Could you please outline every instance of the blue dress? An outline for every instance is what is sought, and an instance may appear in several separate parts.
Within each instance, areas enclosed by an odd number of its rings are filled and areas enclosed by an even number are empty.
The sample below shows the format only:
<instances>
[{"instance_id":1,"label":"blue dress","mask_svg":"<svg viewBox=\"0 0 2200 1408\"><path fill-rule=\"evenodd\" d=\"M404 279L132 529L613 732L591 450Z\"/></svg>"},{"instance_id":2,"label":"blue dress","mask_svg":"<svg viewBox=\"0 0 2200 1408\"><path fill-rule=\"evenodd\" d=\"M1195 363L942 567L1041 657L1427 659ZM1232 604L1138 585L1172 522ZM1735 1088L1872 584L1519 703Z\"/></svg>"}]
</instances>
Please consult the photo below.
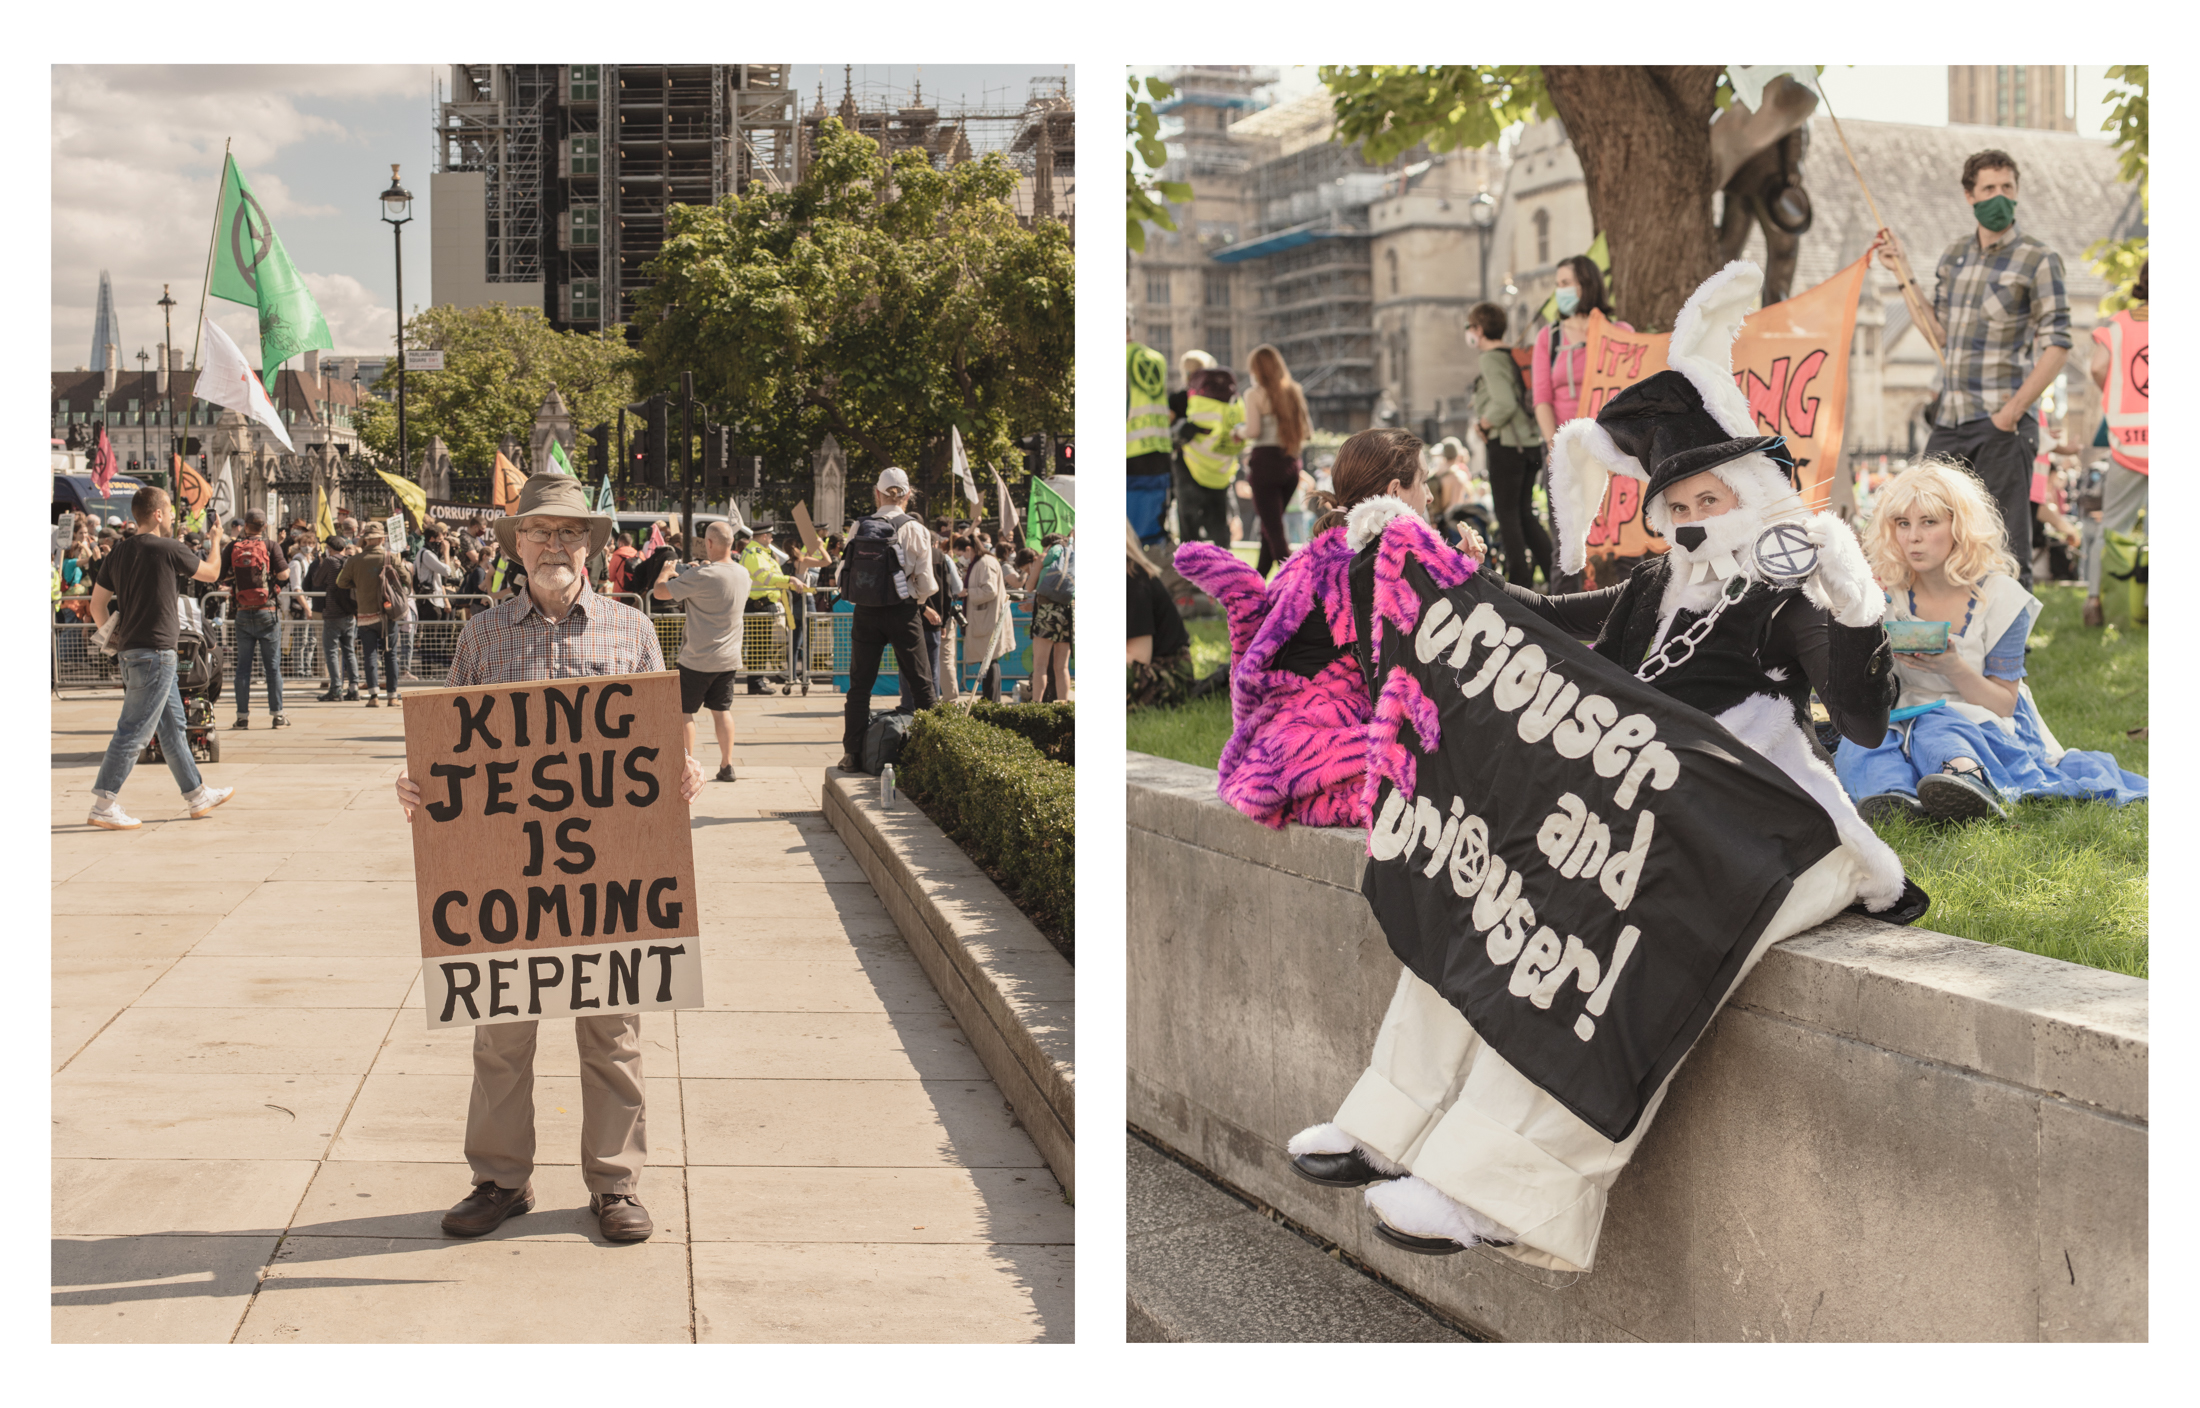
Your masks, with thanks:
<instances>
[{"instance_id":1,"label":"blue dress","mask_svg":"<svg viewBox=\"0 0 2200 1408\"><path fill-rule=\"evenodd\" d=\"M2024 643L2042 604L2012 578L1996 574L1979 582L1960 630L1952 622L1948 644L1987 677L2018 682L2019 698L2011 719L1959 699L1940 677L1897 660L1895 670L1904 687L1897 711L1937 705L1893 724L1880 747L1866 749L1844 738L1835 755L1835 773L1853 800L1887 792L1915 796L1919 779L1957 758L1976 759L2004 802L2043 796L2103 800L2118 806L2148 797L2148 780L2121 768L2109 752L2062 749L2044 720L2024 680ZM1908 593L1889 596L1889 620L1918 620Z\"/></svg>"}]
</instances>

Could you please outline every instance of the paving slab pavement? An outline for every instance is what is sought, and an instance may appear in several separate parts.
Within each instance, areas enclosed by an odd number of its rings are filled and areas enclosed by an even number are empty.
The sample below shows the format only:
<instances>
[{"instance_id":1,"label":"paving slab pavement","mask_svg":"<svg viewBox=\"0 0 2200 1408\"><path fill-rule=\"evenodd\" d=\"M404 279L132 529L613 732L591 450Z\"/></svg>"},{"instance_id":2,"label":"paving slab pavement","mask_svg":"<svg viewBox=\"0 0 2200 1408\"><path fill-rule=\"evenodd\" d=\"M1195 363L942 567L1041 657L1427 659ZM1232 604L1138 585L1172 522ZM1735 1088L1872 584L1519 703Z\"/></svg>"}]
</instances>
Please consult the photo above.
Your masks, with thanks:
<instances>
[{"instance_id":1,"label":"paving slab pavement","mask_svg":"<svg viewBox=\"0 0 2200 1408\"><path fill-rule=\"evenodd\" d=\"M444 1238L437 1220L468 1188L461 1143L470 1069L470 1035L427 1032L420 1010L410 840L389 788L402 762L401 718L290 695L291 728L223 732L224 761L202 771L239 795L207 820L186 819L165 767L138 767L122 795L140 831L100 832L82 820L120 694L70 694L52 705L53 1340L57 1342L1065 1342L1073 1339L1073 1210L821 812L817 776L839 753L840 695L735 697L737 783L708 783L693 808L707 1007L643 1020L651 1154L641 1193L658 1229L643 1245L607 1244L596 1231L578 1166L579 1069L570 1036L553 1022L538 1044L536 1209L477 1241ZM717 747L702 727L700 757L715 772Z\"/></svg>"}]
</instances>

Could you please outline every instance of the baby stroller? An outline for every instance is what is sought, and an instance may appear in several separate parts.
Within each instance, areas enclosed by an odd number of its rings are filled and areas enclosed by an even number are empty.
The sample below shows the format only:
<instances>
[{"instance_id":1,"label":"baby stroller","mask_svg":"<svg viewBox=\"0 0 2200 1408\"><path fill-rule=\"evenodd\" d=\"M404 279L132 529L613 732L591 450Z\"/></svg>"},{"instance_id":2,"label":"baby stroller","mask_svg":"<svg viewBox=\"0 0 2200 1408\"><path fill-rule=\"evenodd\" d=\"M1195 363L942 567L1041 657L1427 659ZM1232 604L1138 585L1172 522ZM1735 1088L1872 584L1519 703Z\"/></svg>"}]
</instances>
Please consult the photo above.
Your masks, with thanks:
<instances>
[{"instance_id":1,"label":"baby stroller","mask_svg":"<svg viewBox=\"0 0 2200 1408\"><path fill-rule=\"evenodd\" d=\"M209 632L198 602L188 597L179 597L178 686L184 707L186 732L194 761L217 763L220 759L220 739L215 720L215 707L222 694L227 652ZM157 732L149 738L140 758L140 763L161 763L165 761Z\"/></svg>"}]
</instances>

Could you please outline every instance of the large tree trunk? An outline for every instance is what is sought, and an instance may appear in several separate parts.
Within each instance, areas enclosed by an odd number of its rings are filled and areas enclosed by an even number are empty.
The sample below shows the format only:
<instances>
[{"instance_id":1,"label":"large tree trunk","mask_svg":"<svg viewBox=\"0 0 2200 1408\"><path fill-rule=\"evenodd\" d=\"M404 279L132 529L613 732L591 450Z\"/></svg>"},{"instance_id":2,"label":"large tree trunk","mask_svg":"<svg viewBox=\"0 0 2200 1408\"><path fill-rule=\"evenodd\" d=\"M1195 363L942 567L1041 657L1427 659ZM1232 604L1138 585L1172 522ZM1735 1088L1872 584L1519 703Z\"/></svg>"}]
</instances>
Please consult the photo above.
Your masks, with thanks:
<instances>
[{"instance_id":1,"label":"large tree trunk","mask_svg":"<svg viewBox=\"0 0 2200 1408\"><path fill-rule=\"evenodd\" d=\"M1710 133L1719 66L1614 66L1544 66L1546 86L1583 168L1592 218L1610 248L1614 311L1639 329L1669 330L1682 304L1717 268L1717 231L1712 220L1713 166Z\"/></svg>"}]
</instances>

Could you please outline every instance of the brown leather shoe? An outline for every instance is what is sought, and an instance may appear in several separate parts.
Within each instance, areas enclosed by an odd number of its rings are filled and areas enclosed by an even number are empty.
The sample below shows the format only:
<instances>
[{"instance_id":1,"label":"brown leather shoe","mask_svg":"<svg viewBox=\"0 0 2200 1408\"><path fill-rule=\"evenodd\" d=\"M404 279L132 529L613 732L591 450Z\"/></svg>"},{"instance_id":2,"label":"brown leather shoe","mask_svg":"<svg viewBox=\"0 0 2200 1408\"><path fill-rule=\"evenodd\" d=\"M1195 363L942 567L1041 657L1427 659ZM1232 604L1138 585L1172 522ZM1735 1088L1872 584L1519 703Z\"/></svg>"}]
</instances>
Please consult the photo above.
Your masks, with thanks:
<instances>
[{"instance_id":1,"label":"brown leather shoe","mask_svg":"<svg viewBox=\"0 0 2200 1408\"><path fill-rule=\"evenodd\" d=\"M489 1180L477 1185L471 1193L444 1215L440 1226L447 1235L463 1237L481 1236L495 1229L508 1217L532 1211L533 1203L531 1181L520 1190L503 1189Z\"/></svg>"},{"instance_id":2,"label":"brown leather shoe","mask_svg":"<svg viewBox=\"0 0 2200 1408\"><path fill-rule=\"evenodd\" d=\"M590 1209L598 1216L601 1233L610 1241L645 1241L653 1232L653 1223L645 1210L632 1195L608 1194L591 1195Z\"/></svg>"},{"instance_id":3,"label":"brown leather shoe","mask_svg":"<svg viewBox=\"0 0 2200 1408\"><path fill-rule=\"evenodd\" d=\"M2092 599L2084 604L2082 612L2082 625L2087 628L2101 628L2104 623L2103 603L2099 599Z\"/></svg>"}]
</instances>

